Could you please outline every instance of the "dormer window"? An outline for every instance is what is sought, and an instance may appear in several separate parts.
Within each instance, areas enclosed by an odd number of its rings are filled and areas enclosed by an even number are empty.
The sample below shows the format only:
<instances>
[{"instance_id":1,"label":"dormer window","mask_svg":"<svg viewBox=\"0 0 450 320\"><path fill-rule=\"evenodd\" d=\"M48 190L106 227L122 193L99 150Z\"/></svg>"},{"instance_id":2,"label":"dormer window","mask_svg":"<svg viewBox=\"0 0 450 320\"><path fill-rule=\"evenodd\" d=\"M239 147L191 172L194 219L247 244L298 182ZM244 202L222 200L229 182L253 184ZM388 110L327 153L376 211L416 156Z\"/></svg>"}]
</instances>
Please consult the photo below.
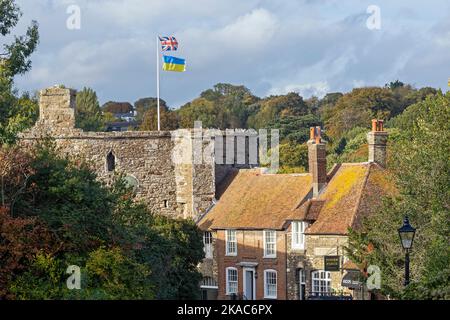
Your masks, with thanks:
<instances>
[{"instance_id":1,"label":"dormer window","mask_svg":"<svg viewBox=\"0 0 450 320\"><path fill-rule=\"evenodd\" d=\"M295 249L299 249L303 250L305 247L305 230L308 226L309 225L305 222L301 221L293 221L291 225L292 235L292 248Z\"/></svg>"},{"instance_id":2,"label":"dormer window","mask_svg":"<svg viewBox=\"0 0 450 320\"><path fill-rule=\"evenodd\" d=\"M107 170L109 172L113 172L115 170L116 164L116 160L114 155L112 151L110 151L107 156L106 160Z\"/></svg>"}]
</instances>

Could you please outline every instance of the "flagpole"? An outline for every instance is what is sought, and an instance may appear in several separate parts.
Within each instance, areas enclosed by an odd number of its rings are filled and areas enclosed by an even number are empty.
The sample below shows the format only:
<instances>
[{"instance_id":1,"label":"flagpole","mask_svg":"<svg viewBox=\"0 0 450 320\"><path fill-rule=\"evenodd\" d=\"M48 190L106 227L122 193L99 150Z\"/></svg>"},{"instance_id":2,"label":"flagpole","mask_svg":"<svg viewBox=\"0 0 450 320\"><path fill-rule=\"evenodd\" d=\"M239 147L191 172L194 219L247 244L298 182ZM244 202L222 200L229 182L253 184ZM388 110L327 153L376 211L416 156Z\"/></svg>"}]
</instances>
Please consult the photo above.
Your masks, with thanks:
<instances>
[{"instance_id":1,"label":"flagpole","mask_svg":"<svg viewBox=\"0 0 450 320\"><path fill-rule=\"evenodd\" d=\"M157 40L156 45L156 49L157 69L157 123L158 131L162 130L161 129L160 122L160 81L159 54L159 36L157 36L156 39Z\"/></svg>"}]
</instances>

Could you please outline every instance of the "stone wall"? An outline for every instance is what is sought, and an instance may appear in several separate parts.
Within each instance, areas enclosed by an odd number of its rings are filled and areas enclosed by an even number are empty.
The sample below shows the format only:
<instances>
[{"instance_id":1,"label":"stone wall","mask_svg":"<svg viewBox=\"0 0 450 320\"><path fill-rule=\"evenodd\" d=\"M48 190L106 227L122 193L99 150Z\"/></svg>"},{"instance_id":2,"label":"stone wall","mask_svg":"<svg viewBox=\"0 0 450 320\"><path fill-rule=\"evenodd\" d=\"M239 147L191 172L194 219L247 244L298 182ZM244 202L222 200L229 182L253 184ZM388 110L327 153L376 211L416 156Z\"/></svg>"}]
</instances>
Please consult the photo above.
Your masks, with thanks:
<instances>
[{"instance_id":1,"label":"stone wall","mask_svg":"<svg viewBox=\"0 0 450 320\"><path fill-rule=\"evenodd\" d=\"M346 246L348 242L348 236L330 235L306 235L306 243L305 241L306 248L305 252L307 261L308 261L306 271L306 283L307 295L311 294L311 272L317 270L324 270L324 256L340 256L341 258L340 271L331 272L331 289L336 293L342 293L347 294L352 292L341 285L343 277L345 273L342 268L344 257L344 246Z\"/></svg>"},{"instance_id":2,"label":"stone wall","mask_svg":"<svg viewBox=\"0 0 450 320\"><path fill-rule=\"evenodd\" d=\"M309 270L310 268L307 261L305 257L305 249L292 249L292 226L291 224L286 232L287 261L286 283L287 299L290 300L299 300L300 294L298 271L300 269Z\"/></svg>"},{"instance_id":3,"label":"stone wall","mask_svg":"<svg viewBox=\"0 0 450 320\"><path fill-rule=\"evenodd\" d=\"M174 217L191 218L196 219L208 210L212 203L215 196L216 176L216 167L220 173L220 180L226 173L226 169L221 169L222 164L216 164L214 156L214 137L197 141L191 130L183 130L155 132L139 132L135 131L121 132L85 132L75 127L75 103L76 91L60 87L53 87L40 91L40 116L35 126L20 135L22 145L28 147L40 139L50 137L54 140L59 152L67 157L87 160L98 175L99 179L109 183L116 173L122 173L136 184L137 199L145 202L152 211ZM204 155L199 163L193 160L193 146L198 142ZM108 159L114 163L114 170L108 170Z\"/></svg>"}]
</instances>

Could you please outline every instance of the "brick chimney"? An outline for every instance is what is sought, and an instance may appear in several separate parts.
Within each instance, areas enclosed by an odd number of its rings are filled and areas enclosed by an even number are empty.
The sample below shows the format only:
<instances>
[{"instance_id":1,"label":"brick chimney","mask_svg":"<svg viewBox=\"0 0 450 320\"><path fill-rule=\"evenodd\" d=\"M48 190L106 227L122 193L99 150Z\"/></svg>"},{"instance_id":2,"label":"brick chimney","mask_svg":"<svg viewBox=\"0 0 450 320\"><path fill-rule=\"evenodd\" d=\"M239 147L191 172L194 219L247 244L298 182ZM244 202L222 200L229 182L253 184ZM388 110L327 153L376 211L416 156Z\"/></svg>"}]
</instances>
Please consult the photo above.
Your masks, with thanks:
<instances>
[{"instance_id":1,"label":"brick chimney","mask_svg":"<svg viewBox=\"0 0 450 320\"><path fill-rule=\"evenodd\" d=\"M327 184L326 159L326 152L325 143L322 142L321 133L321 127L310 127L310 140L307 142L308 148L309 172L312 174L313 180L313 197L317 198L322 188Z\"/></svg>"},{"instance_id":2,"label":"brick chimney","mask_svg":"<svg viewBox=\"0 0 450 320\"><path fill-rule=\"evenodd\" d=\"M387 155L386 150L388 134L384 129L384 121L382 120L372 119L372 130L367 135L368 142L369 146L369 162L374 162L378 164L383 167L386 167L386 159Z\"/></svg>"}]
</instances>

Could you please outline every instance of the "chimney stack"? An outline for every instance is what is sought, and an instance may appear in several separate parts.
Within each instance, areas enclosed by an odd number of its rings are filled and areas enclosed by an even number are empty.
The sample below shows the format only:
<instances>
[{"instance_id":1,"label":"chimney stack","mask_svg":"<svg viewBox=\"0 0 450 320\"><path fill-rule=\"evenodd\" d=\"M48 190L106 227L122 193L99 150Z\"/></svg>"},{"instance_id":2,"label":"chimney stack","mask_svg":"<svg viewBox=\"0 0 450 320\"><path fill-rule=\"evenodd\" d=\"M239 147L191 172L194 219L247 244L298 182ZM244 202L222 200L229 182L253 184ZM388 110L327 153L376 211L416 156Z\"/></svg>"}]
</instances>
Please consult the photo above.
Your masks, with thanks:
<instances>
[{"instance_id":1,"label":"chimney stack","mask_svg":"<svg viewBox=\"0 0 450 320\"><path fill-rule=\"evenodd\" d=\"M373 162L378 164L385 169L386 166L386 156L387 158L386 150L388 134L384 129L383 125L385 124L383 120L372 119L372 131L368 133L367 137L369 146L369 162Z\"/></svg>"},{"instance_id":2,"label":"chimney stack","mask_svg":"<svg viewBox=\"0 0 450 320\"><path fill-rule=\"evenodd\" d=\"M325 143L322 142L321 133L321 127L310 127L310 139L307 143L308 147L309 171L312 175L313 179L313 197L316 198L319 194L322 189L327 183L326 160L326 152Z\"/></svg>"}]
</instances>

